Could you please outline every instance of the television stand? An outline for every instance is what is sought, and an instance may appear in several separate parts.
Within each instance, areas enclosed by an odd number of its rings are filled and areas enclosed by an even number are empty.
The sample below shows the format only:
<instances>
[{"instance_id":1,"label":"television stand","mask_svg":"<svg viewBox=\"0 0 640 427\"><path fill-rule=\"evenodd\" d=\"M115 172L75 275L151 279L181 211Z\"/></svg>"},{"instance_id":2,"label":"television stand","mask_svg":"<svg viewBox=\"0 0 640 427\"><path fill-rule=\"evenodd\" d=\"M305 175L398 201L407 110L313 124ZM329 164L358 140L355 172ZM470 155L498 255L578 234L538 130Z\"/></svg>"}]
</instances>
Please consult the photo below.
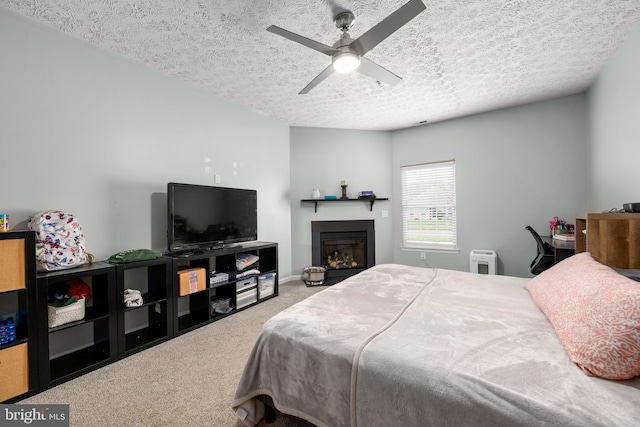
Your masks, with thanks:
<instances>
[{"instance_id":1,"label":"television stand","mask_svg":"<svg viewBox=\"0 0 640 427\"><path fill-rule=\"evenodd\" d=\"M176 251L174 252L168 251L163 254L167 256L175 258L183 258L201 254L205 251L198 249L193 249L191 250Z\"/></svg>"},{"instance_id":2,"label":"television stand","mask_svg":"<svg viewBox=\"0 0 640 427\"><path fill-rule=\"evenodd\" d=\"M278 295L278 244L273 242L249 241L228 244L218 248L168 254L173 260L174 289L173 326L174 337L180 335L262 302ZM204 289L180 296L177 287L177 276L179 269L198 268L204 269L206 283ZM236 258L239 253L258 255L258 261L248 268L260 270L258 275L238 277L238 274L247 269L240 270L237 265ZM214 309L221 299L228 304L229 310L222 313ZM214 279L213 273L226 273L227 277L220 281Z\"/></svg>"}]
</instances>

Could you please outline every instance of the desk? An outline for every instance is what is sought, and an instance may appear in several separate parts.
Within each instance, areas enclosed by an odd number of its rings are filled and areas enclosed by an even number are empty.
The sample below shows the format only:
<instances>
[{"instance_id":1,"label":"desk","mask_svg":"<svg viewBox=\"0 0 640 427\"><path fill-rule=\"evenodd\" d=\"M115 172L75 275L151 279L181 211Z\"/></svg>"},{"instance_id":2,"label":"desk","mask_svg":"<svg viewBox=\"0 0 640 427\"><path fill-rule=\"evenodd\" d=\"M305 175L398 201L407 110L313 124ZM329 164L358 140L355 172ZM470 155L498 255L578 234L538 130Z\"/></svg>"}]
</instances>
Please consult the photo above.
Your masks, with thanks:
<instances>
[{"instance_id":1,"label":"desk","mask_svg":"<svg viewBox=\"0 0 640 427\"><path fill-rule=\"evenodd\" d=\"M542 237L543 241L545 241L550 244L554 251L554 265L565 259L575 254L575 241L566 241L554 239L550 237Z\"/></svg>"}]
</instances>

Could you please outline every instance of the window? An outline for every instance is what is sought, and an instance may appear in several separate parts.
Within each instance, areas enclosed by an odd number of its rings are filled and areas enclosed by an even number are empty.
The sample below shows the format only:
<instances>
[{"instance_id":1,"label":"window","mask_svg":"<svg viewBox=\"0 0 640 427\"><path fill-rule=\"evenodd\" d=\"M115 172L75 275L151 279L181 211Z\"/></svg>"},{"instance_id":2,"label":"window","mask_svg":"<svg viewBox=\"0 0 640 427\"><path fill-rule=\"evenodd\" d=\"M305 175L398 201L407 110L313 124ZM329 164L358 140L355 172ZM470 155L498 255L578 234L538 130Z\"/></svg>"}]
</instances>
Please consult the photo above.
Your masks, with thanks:
<instances>
[{"instance_id":1,"label":"window","mask_svg":"<svg viewBox=\"0 0 640 427\"><path fill-rule=\"evenodd\" d=\"M455 171L455 160L446 161L407 166L401 166L402 192L402 246L408 248L436 249L445 250L457 250L456 212Z\"/></svg>"}]
</instances>

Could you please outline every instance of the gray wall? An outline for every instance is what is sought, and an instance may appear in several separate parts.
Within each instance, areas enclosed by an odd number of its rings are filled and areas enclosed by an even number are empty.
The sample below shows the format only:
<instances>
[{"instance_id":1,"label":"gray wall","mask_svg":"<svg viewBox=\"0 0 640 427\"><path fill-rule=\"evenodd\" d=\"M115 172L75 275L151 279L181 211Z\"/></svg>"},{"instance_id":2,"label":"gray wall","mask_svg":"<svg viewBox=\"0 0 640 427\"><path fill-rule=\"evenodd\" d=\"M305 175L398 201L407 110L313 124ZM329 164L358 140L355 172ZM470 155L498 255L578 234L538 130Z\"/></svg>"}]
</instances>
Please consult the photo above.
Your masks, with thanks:
<instances>
[{"instance_id":1,"label":"gray wall","mask_svg":"<svg viewBox=\"0 0 640 427\"><path fill-rule=\"evenodd\" d=\"M300 274L303 268L311 265L311 221L374 219L375 223L376 243L376 264L393 262L393 199L391 195L392 188L391 141L389 132L328 129L291 127L291 195L292 239L292 265L294 274ZM361 190L372 190L380 198L388 197L391 201L381 201L374 203L372 213L367 202L330 203L320 203L316 214L312 203L300 203L300 199L309 199L314 188L321 189L321 196L330 195L341 196L341 180L348 180L347 196L355 198ZM383 217L385 211L389 216Z\"/></svg>"},{"instance_id":2,"label":"gray wall","mask_svg":"<svg viewBox=\"0 0 640 427\"><path fill-rule=\"evenodd\" d=\"M398 263L469 271L469 254L472 249L496 249L499 262L498 273L530 278L529 265L536 253L534 241L524 227L529 224L540 233L548 235L548 221L556 216L572 222L575 215L587 209L587 175L588 141L585 98L582 94L457 119L394 132L392 136L393 158L394 201L400 198L400 165L456 159L457 223L459 254L428 253L426 262L419 259L419 252L401 250L400 204L394 203L394 260Z\"/></svg>"},{"instance_id":3,"label":"gray wall","mask_svg":"<svg viewBox=\"0 0 640 427\"><path fill-rule=\"evenodd\" d=\"M590 183L590 211L597 212L614 208L622 208L622 204L629 202L640 202L640 169L638 160L640 153L640 26L627 40L614 56L610 59L599 77L588 93L589 103L591 144Z\"/></svg>"},{"instance_id":4,"label":"gray wall","mask_svg":"<svg viewBox=\"0 0 640 427\"><path fill-rule=\"evenodd\" d=\"M79 218L86 236L88 250L101 260L123 249L142 248L166 249L166 183L170 181L214 185L214 174L221 174L221 186L257 189L259 239L278 242L280 246L280 277L291 275L289 180L289 128L287 124L267 118L199 91L176 79L167 77L56 31L50 30L0 8L0 107L1 127L0 180L3 184L0 201L0 212L9 214L12 228L24 228L29 216L43 210L56 209L71 211Z\"/></svg>"},{"instance_id":5,"label":"gray wall","mask_svg":"<svg viewBox=\"0 0 640 427\"><path fill-rule=\"evenodd\" d=\"M535 243L524 227L530 224L542 234L548 234L548 221L556 215L570 221L587 209L587 182L588 142L585 95L576 95L393 132L379 132L330 129L291 128L292 265L294 274L311 263L310 222L316 220L375 218L376 222L376 263L392 262L469 271L469 254L472 249L494 249L498 252L500 274L530 277L529 265L536 253ZM456 158L459 254L427 252L427 261L420 260L420 251L401 251L400 166ZM312 205L302 204L298 200L310 197L312 188L320 188L324 194L339 194L338 182L347 178L352 196L360 190L373 189L379 197L389 197L391 201L375 203L373 214L359 205L321 204L315 214ZM390 212L388 217L382 218L382 209Z\"/></svg>"},{"instance_id":6,"label":"gray wall","mask_svg":"<svg viewBox=\"0 0 640 427\"><path fill-rule=\"evenodd\" d=\"M498 273L530 278L529 265L536 253L534 241L524 227L530 224L542 234L548 234L548 221L556 215L570 221L588 208L587 185L588 142L585 95L576 95L393 132L379 132L333 129L291 128L292 265L294 274L311 263L310 221L317 220L374 218L376 222L376 263L392 262L469 271L469 252L473 249L494 249L498 254ZM459 254L427 252L427 261L420 260L420 251L401 250L400 165L456 158ZM299 203L299 199L310 198L312 188L319 188L326 194L339 194L339 181L347 178L352 196L360 190L373 189L379 197L389 197L390 201L375 203L373 214L360 205L320 204L317 214L313 212L313 205ZM382 217L382 210L388 211L389 217Z\"/></svg>"}]
</instances>

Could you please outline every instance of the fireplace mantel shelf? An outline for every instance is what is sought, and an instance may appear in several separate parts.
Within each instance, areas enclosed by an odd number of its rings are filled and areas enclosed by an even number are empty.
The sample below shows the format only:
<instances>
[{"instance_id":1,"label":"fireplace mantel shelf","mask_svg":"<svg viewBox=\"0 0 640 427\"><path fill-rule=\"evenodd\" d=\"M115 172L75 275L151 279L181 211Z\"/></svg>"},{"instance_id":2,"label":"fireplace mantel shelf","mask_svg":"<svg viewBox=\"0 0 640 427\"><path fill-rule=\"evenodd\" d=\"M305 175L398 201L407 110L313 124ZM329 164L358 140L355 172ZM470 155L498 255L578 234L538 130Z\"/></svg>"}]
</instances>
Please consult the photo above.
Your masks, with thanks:
<instances>
[{"instance_id":1,"label":"fireplace mantel shelf","mask_svg":"<svg viewBox=\"0 0 640 427\"><path fill-rule=\"evenodd\" d=\"M315 204L315 211L317 214L318 204L320 202L370 202L370 211L372 211L373 205L375 201L388 201L388 198L379 198L371 199L367 198L365 199L351 198L349 199L302 199L301 202L311 202Z\"/></svg>"}]
</instances>

